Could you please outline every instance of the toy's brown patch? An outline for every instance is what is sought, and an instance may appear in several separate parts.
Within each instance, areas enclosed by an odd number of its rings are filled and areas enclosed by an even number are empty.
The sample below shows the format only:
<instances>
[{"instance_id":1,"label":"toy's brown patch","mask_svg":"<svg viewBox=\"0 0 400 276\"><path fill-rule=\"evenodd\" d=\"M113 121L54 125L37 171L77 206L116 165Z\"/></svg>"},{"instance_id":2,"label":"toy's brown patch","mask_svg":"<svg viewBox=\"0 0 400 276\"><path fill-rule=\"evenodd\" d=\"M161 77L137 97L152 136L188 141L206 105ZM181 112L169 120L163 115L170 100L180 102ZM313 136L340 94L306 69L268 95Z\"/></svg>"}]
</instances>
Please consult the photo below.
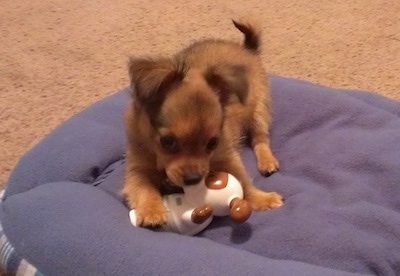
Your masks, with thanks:
<instances>
[{"instance_id":1,"label":"toy's brown patch","mask_svg":"<svg viewBox=\"0 0 400 276\"><path fill-rule=\"evenodd\" d=\"M205 182L207 187L212 190L218 190L226 188L228 181L228 174L224 172L218 172L216 173L210 173L206 178Z\"/></svg>"},{"instance_id":2,"label":"toy's brown patch","mask_svg":"<svg viewBox=\"0 0 400 276\"><path fill-rule=\"evenodd\" d=\"M208 204L205 205L197 208L192 212L191 221L196 224L201 224L205 222L206 220L212 216L213 210L212 206Z\"/></svg>"}]
</instances>

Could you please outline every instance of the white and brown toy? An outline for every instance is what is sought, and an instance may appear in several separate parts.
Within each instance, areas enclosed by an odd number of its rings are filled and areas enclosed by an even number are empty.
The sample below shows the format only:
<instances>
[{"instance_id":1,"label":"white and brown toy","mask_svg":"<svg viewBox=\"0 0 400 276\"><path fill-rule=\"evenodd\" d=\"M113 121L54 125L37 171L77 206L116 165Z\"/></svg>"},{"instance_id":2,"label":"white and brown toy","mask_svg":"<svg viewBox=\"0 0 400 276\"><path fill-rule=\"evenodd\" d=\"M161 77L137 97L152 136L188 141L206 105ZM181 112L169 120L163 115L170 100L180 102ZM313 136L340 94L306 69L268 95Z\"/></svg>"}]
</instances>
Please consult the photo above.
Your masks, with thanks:
<instances>
[{"instance_id":1,"label":"white and brown toy","mask_svg":"<svg viewBox=\"0 0 400 276\"><path fill-rule=\"evenodd\" d=\"M224 172L217 172L209 175L201 182L197 184L183 187L184 193L177 193L163 196L163 201L168 211L168 222L161 229L165 231L174 232L187 235L195 235L205 229L211 223L213 216L230 216L232 220L238 223L242 223L250 217L251 213L251 209L246 200L243 199L243 192L242 187L238 180L232 175ZM135 210L131 210L129 215L132 224L137 227Z\"/></svg>"}]
</instances>

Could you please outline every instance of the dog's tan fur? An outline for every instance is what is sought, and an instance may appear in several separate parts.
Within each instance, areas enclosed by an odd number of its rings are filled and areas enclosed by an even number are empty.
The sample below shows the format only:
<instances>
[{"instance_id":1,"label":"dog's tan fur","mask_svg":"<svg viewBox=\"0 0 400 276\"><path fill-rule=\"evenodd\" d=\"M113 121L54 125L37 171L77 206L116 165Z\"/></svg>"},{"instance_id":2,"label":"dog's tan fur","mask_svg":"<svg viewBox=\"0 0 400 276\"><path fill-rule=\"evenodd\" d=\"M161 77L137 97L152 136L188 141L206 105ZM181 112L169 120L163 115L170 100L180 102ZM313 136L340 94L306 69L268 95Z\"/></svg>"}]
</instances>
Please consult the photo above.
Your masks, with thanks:
<instances>
[{"instance_id":1,"label":"dog's tan fur","mask_svg":"<svg viewBox=\"0 0 400 276\"><path fill-rule=\"evenodd\" d=\"M263 210L280 207L283 199L278 193L261 191L254 186L245 169L239 154L240 141L244 134L248 134L257 159L259 171L263 174L269 174L277 170L279 165L271 150L268 131L271 119L270 114L270 101L266 76L259 57L260 31L254 25L241 21L234 21L235 26L246 35L244 45L222 40L206 40L195 43L171 58L130 58L129 69L133 94L133 100L126 114L126 124L128 141L124 190L129 208L135 208L139 224L145 227L159 226L166 222L167 217L160 190L162 184L167 178L170 184L180 187L186 184L198 181L211 171L223 171L233 174L242 184L245 196L254 210Z\"/></svg>"}]
</instances>

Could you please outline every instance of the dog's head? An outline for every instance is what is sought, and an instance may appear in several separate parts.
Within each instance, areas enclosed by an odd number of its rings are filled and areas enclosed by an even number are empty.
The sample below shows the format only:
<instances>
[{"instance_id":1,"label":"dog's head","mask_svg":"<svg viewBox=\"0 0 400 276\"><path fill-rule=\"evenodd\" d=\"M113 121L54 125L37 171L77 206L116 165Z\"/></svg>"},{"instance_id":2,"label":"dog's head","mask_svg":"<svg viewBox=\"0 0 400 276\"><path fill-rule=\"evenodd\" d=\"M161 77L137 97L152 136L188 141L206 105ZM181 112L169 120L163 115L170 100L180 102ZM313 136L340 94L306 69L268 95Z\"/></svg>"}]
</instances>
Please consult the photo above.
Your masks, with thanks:
<instances>
[{"instance_id":1,"label":"dog's head","mask_svg":"<svg viewBox=\"0 0 400 276\"><path fill-rule=\"evenodd\" d=\"M183 60L173 59L159 58L161 59L130 59L129 68L134 103L147 117L152 129L152 133L147 139L151 140L152 150L156 156L158 170L165 170L168 179L177 186L191 185L200 182L209 171L209 165L211 157L221 141L222 130L225 115L224 107L232 102L245 103L247 94L247 86L246 69L241 66L225 64L208 68L202 70L187 67Z\"/></svg>"}]
</instances>

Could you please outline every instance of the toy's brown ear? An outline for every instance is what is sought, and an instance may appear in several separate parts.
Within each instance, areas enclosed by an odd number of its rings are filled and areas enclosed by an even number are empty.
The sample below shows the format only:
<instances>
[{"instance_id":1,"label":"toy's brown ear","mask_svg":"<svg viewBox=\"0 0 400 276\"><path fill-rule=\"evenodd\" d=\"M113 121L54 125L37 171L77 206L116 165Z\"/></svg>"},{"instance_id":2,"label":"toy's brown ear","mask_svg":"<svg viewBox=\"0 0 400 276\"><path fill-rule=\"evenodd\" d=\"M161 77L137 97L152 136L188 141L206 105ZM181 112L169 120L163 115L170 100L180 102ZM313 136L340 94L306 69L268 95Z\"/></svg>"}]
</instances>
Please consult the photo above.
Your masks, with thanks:
<instances>
[{"instance_id":1,"label":"toy's brown ear","mask_svg":"<svg viewBox=\"0 0 400 276\"><path fill-rule=\"evenodd\" d=\"M231 201L230 206L230 216L234 222L238 223L242 223L246 221L251 215L252 210L247 201L243 199L235 198Z\"/></svg>"},{"instance_id":2,"label":"toy's brown ear","mask_svg":"<svg viewBox=\"0 0 400 276\"><path fill-rule=\"evenodd\" d=\"M163 58L154 59L148 58L130 58L128 66L131 86L133 95L136 101L137 99L142 104L155 104L163 101L167 91L174 85L182 81L186 73L186 69L183 62L179 62L177 59Z\"/></svg>"},{"instance_id":3,"label":"toy's brown ear","mask_svg":"<svg viewBox=\"0 0 400 276\"><path fill-rule=\"evenodd\" d=\"M227 103L232 95L236 95L241 103L245 103L248 93L248 88L247 69L244 65L226 64L219 64L209 68L205 74L205 78L214 91L219 97L222 104Z\"/></svg>"}]
</instances>

